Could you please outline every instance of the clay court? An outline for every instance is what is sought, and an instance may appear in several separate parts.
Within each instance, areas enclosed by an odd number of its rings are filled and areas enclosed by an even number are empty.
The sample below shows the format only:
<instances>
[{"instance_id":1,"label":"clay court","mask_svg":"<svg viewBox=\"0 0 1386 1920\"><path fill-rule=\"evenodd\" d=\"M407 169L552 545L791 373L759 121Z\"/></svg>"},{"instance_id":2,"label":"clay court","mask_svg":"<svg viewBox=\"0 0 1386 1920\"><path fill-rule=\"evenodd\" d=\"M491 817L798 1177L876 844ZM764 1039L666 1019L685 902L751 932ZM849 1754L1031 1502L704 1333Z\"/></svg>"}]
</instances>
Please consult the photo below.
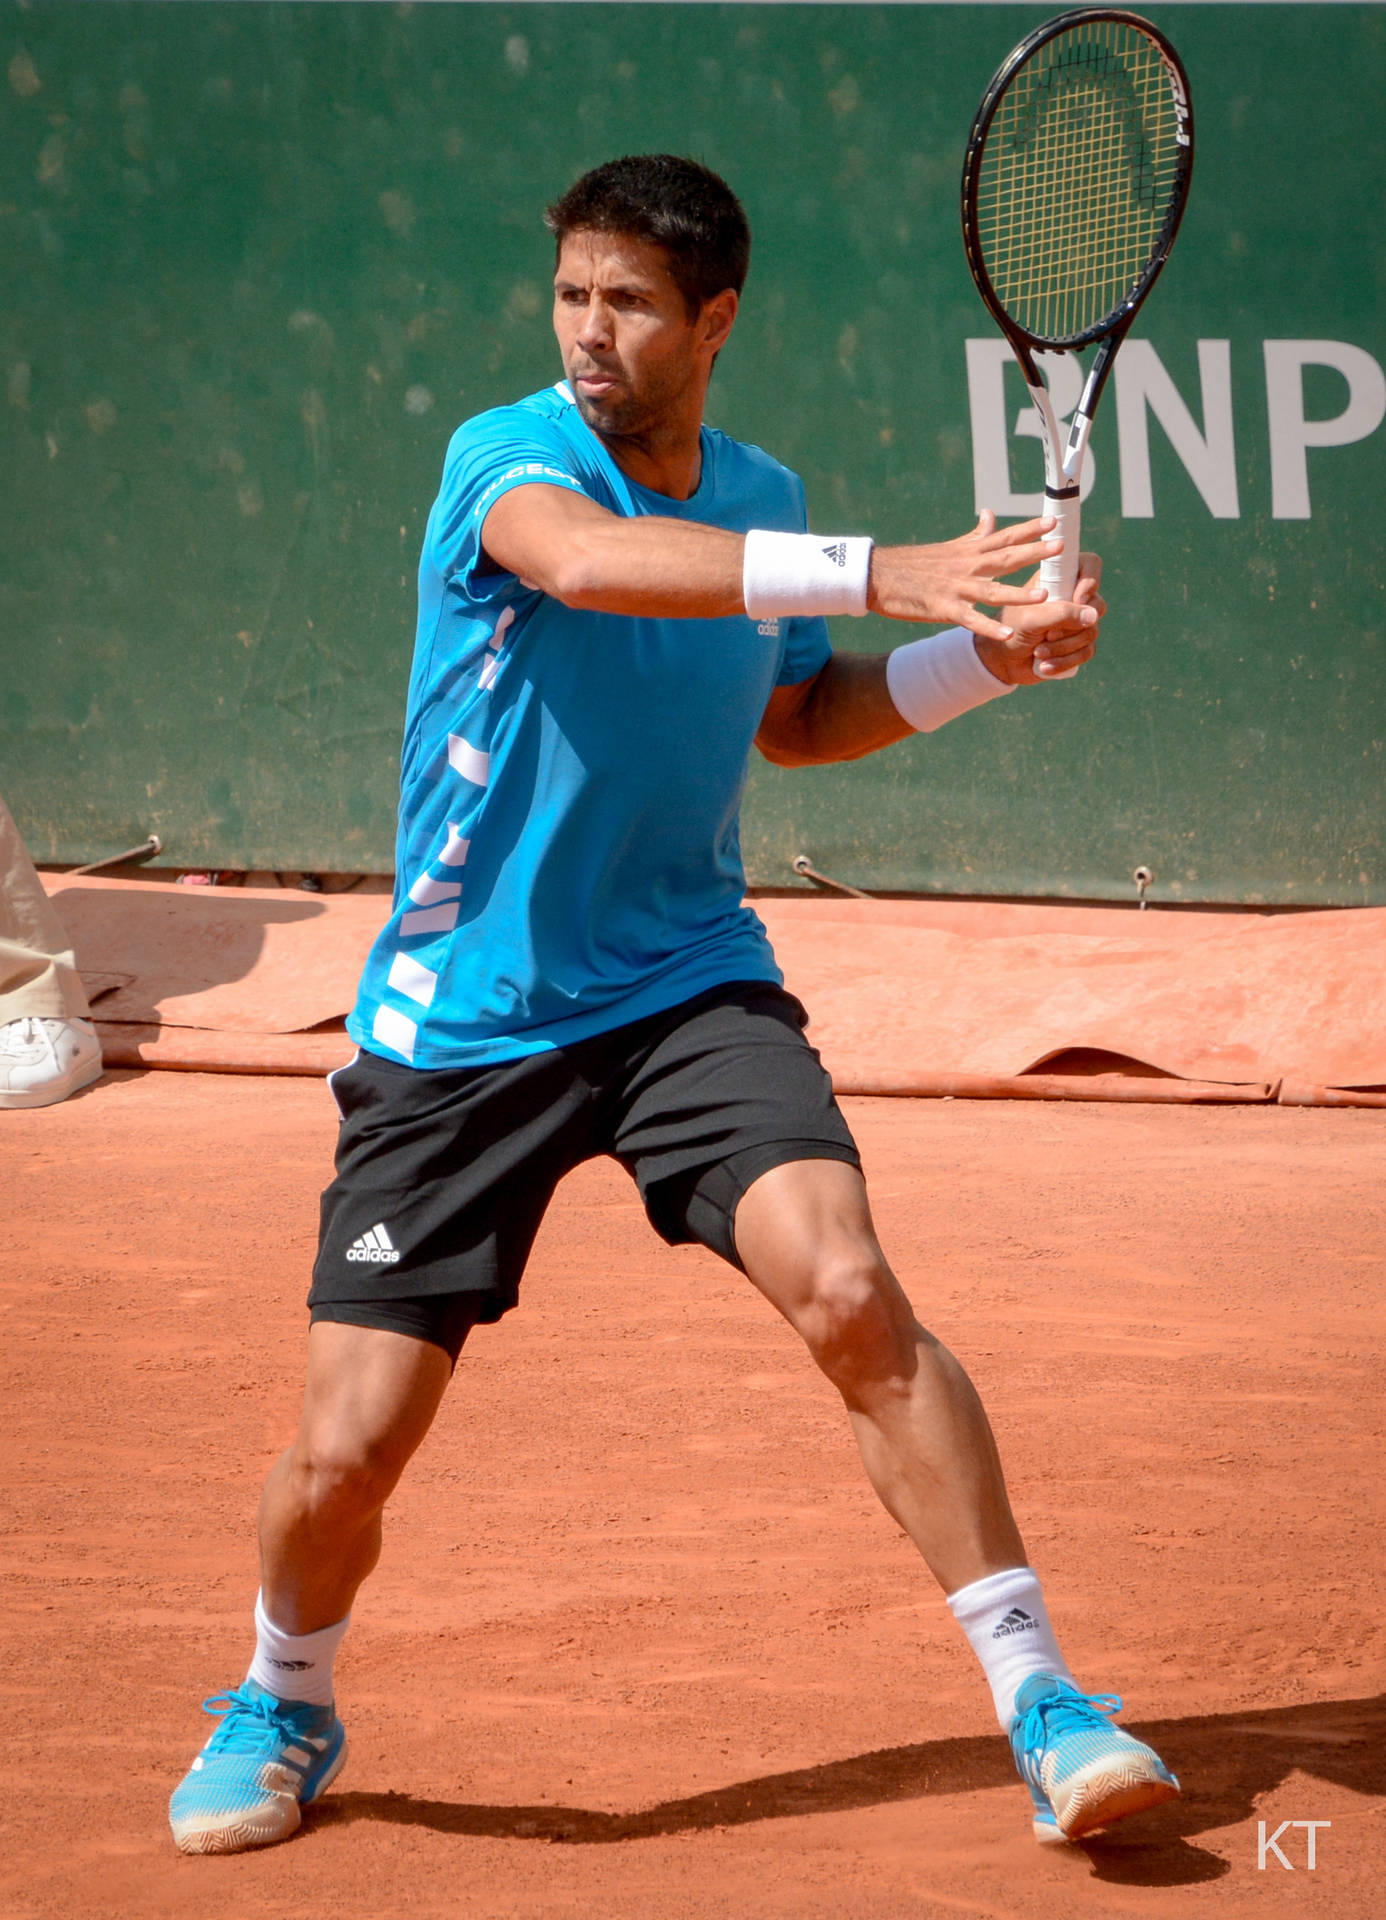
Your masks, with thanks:
<instances>
[{"instance_id":1,"label":"clay court","mask_svg":"<svg viewBox=\"0 0 1386 1920\"><path fill-rule=\"evenodd\" d=\"M990 1406L1030 1548L1079 1679L1125 1693L1128 1722L1153 1739L1185 1782L1185 1798L1083 1848L1042 1851L970 1657L910 1546L874 1504L837 1405L783 1325L713 1256L656 1241L621 1170L597 1162L566 1183L544 1229L520 1310L470 1343L442 1415L405 1483L338 1671L353 1753L340 1782L289 1845L227 1859L178 1856L166 1831L166 1796L207 1730L196 1703L243 1672L255 1578L249 1524L262 1473L294 1427L306 1281L335 1123L321 1080L117 1070L61 1107L6 1115L8 1516L3 1663L11 1678L0 1915L185 1917L616 1916L620 1919L1309 1914L1352 1920L1379 1913L1386 1860L1386 1628L1380 1606L1385 1111L859 1098L846 1103L865 1152L882 1237L927 1322L965 1359ZM1298 1827L1258 1872L1258 1828L1318 1820L1314 1872Z\"/></svg>"},{"instance_id":2,"label":"clay court","mask_svg":"<svg viewBox=\"0 0 1386 1920\"><path fill-rule=\"evenodd\" d=\"M0 784L81 972L108 1071L60 1105L0 1113L6 1445L0 1525L0 1920L1223 1920L1386 1915L1386 1366L1386 867L1382 635L1384 14L1372 6L1171 5L1159 88L1117 88L1105 53L1014 114L1017 142L1076 100L1078 158L1117 156L1086 226L1044 131L1035 165L982 167L1007 50L1044 10L976 5L34 5L18 0L0 56L0 205L6 216ZM573 940L652 956L579 880L646 871L625 904L681 900L703 800L728 877L733 793L715 767L758 659L761 702L811 641L779 620L889 603L864 554L1061 504L1069 561L1082 541L1106 556L1103 654L1067 689L1030 689L893 751L802 776L793 751L752 775L740 838L747 880L862 1146L881 1239L919 1311L981 1388L1058 1636L1082 1686L1109 1691L1184 1781L1183 1797L1077 1846L1042 1849L976 1662L914 1549L873 1498L836 1396L750 1284L702 1249L665 1247L614 1162L588 1164L559 1189L514 1313L471 1339L440 1417L404 1480L336 1673L351 1757L287 1844L210 1858L175 1851L167 1800L212 1728L198 1703L241 1681L252 1651L255 1501L298 1419L309 1276L337 1124L324 1076L351 1054L345 1022L397 873L402 917L373 1039L402 1060L477 955L505 973L550 875L575 909L544 990L572 985ZM685 384L642 449L599 355L556 358L544 208L590 168L618 155L697 155L747 198L756 265L705 419L803 476L802 492L723 481ZM442 549L511 480L581 481L528 426L462 511L455 427L549 390L561 371L582 387L621 515L670 499L728 533L813 528L816 573L854 563L854 591L706 587L583 594L572 609L641 609L684 640L516 622L533 569L495 521L469 589ZM639 795L601 843L575 810L531 870L506 793L553 811L548 741L607 799ZM1178 228L1179 248L1127 342L1087 449L1100 383L1050 360L1051 422L1028 349L1121 338ZM1071 262L1114 284L1081 326L1058 241L1072 230ZM838 651L894 647L906 631L842 619ZM699 406L726 329L693 348ZM1005 211L1016 180L1047 195L1030 214ZM922 678L899 715L935 726ZM914 606L930 628L977 595ZM580 323L564 264L558 338ZM662 309L616 315L636 345Z\"/></svg>"}]
</instances>

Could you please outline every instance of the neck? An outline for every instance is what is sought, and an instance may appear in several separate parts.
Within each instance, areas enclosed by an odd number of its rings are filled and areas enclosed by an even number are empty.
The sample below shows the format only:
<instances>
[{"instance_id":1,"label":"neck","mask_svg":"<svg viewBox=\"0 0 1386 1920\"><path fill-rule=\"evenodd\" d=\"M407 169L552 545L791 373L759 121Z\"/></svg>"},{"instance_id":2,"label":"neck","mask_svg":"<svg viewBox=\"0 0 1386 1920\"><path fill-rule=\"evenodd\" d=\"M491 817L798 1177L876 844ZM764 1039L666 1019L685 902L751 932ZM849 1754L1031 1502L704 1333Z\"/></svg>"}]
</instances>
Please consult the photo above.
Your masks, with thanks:
<instances>
[{"instance_id":1,"label":"neck","mask_svg":"<svg viewBox=\"0 0 1386 1920\"><path fill-rule=\"evenodd\" d=\"M689 499L697 491L701 477L701 437L699 424L693 428L691 438L684 432L674 436L658 430L626 435L616 435L594 428L606 449L624 474L643 488L681 501Z\"/></svg>"},{"instance_id":2,"label":"neck","mask_svg":"<svg viewBox=\"0 0 1386 1920\"><path fill-rule=\"evenodd\" d=\"M591 418L586 420L622 472L641 487L677 500L687 500L697 491L701 478L701 425L708 381L704 377L681 396L677 404L627 431L614 430Z\"/></svg>"}]
</instances>

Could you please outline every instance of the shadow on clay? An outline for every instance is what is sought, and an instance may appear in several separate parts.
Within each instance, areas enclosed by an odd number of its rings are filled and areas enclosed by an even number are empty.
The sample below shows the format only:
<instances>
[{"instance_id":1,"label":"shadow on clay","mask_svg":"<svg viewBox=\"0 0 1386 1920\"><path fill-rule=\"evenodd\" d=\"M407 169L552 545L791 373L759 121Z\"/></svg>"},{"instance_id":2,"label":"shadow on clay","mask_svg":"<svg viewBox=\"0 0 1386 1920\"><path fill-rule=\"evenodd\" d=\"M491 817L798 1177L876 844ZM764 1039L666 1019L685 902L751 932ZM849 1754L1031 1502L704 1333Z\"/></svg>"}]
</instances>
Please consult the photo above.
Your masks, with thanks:
<instances>
[{"instance_id":1,"label":"shadow on clay","mask_svg":"<svg viewBox=\"0 0 1386 1920\"><path fill-rule=\"evenodd\" d=\"M1184 1797L1133 1821L1130 1830L1080 1843L1096 1877L1119 1885L1181 1885L1213 1880L1230 1870L1227 1861L1191 1843L1191 1836L1251 1819L1259 1799L1279 1787L1293 1770L1363 1794L1386 1795L1386 1700L1383 1696L1143 1723L1129 1729L1153 1745L1184 1782ZM497 1806L419 1799L396 1793L342 1793L306 1810L306 1824L319 1827L366 1819L421 1827L452 1834L590 1844L631 1841L1003 1787L1022 1793L1006 1743L998 1736L976 1736L925 1742L743 1782L623 1815L558 1805Z\"/></svg>"}]
</instances>

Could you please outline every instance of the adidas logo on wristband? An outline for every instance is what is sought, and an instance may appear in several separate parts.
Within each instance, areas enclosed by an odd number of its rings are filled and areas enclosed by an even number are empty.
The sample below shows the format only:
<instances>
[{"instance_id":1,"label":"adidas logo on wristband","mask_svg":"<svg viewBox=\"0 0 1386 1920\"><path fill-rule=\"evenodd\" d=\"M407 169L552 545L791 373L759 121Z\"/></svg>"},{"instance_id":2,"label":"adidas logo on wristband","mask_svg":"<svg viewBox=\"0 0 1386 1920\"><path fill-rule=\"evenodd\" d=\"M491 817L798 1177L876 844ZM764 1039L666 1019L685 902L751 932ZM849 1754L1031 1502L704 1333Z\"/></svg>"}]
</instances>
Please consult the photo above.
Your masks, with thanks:
<instances>
[{"instance_id":1,"label":"adidas logo on wristband","mask_svg":"<svg viewBox=\"0 0 1386 1920\"><path fill-rule=\"evenodd\" d=\"M845 567L847 559L847 546L845 542L839 542L823 546L822 553L839 568Z\"/></svg>"}]
</instances>

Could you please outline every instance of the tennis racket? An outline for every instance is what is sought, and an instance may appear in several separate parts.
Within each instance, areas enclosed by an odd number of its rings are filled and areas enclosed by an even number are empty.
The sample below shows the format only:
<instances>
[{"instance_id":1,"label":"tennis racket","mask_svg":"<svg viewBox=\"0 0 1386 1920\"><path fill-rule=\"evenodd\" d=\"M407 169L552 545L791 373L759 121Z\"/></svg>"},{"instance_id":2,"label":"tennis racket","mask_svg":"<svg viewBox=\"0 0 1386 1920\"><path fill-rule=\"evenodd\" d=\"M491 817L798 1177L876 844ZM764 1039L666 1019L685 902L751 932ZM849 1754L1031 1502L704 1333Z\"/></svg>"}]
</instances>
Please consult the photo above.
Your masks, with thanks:
<instances>
[{"instance_id":1,"label":"tennis racket","mask_svg":"<svg viewBox=\"0 0 1386 1920\"><path fill-rule=\"evenodd\" d=\"M962 215L967 259L977 287L1015 354L1039 419L1044 453L1046 510L1054 515L1064 551L1042 562L1039 580L1053 598L1071 598L1078 570L1082 468L1094 415L1118 349L1172 249L1187 198L1192 171L1193 127L1188 80L1170 41L1149 23L1126 11L1086 6L1057 16L1033 31L1013 50L990 82L972 125L963 172ZM1065 442L1035 354L1096 347Z\"/></svg>"}]
</instances>

